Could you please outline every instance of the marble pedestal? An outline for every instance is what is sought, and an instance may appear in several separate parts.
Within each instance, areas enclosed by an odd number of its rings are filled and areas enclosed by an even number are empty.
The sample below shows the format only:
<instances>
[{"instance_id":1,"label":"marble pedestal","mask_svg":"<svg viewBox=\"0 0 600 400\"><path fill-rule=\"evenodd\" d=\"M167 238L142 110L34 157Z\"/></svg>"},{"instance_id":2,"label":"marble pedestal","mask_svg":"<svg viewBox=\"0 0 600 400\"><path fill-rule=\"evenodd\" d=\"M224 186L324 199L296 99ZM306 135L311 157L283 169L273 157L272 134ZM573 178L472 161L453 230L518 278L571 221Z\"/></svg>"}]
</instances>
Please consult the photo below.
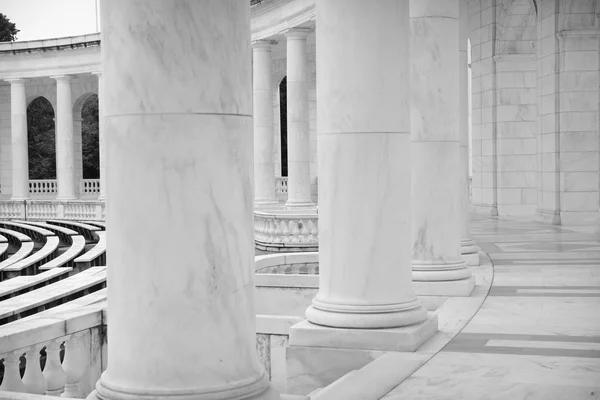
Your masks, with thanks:
<instances>
[{"instance_id":1,"label":"marble pedestal","mask_svg":"<svg viewBox=\"0 0 600 400\"><path fill-rule=\"evenodd\" d=\"M474 276L469 276L468 278L459 280L445 281L413 281L413 288L418 296L446 296L465 297L470 296L476 284Z\"/></svg>"},{"instance_id":2,"label":"marble pedestal","mask_svg":"<svg viewBox=\"0 0 600 400\"><path fill-rule=\"evenodd\" d=\"M349 329L325 327L313 324L305 320L291 327L289 343L286 353L287 385L286 391L290 394L305 395L317 389L328 385L349 372L363 367L375 359L388 352L406 353L409 359L417 349L438 331L438 317L437 312L430 312L426 320L415 324L398 328L382 329Z\"/></svg>"}]
</instances>

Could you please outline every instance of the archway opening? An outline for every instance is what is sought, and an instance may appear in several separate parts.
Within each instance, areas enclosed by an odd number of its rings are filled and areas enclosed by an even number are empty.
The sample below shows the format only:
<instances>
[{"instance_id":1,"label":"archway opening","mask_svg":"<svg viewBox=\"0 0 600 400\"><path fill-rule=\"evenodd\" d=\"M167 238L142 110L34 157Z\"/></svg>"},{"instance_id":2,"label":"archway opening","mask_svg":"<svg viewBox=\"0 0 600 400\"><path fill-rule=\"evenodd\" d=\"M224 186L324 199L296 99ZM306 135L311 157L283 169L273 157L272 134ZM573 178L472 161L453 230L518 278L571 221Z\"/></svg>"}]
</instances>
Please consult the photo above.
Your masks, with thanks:
<instances>
[{"instance_id":1,"label":"archway opening","mask_svg":"<svg viewBox=\"0 0 600 400\"><path fill-rule=\"evenodd\" d=\"M288 164L287 141L287 77L284 77L279 85L279 89L280 117L280 123L281 163L281 177L288 177Z\"/></svg>"},{"instance_id":2,"label":"archway opening","mask_svg":"<svg viewBox=\"0 0 600 400\"><path fill-rule=\"evenodd\" d=\"M92 94L84 101L81 112L82 157L83 179L100 179L99 150L99 126L98 97L96 94Z\"/></svg>"},{"instance_id":3,"label":"archway opening","mask_svg":"<svg viewBox=\"0 0 600 400\"><path fill-rule=\"evenodd\" d=\"M27 110L28 148L29 170L29 179L37 180L48 179L56 179L56 159L55 136L55 115L54 110L50 102L45 97L37 97L28 105Z\"/></svg>"}]
</instances>

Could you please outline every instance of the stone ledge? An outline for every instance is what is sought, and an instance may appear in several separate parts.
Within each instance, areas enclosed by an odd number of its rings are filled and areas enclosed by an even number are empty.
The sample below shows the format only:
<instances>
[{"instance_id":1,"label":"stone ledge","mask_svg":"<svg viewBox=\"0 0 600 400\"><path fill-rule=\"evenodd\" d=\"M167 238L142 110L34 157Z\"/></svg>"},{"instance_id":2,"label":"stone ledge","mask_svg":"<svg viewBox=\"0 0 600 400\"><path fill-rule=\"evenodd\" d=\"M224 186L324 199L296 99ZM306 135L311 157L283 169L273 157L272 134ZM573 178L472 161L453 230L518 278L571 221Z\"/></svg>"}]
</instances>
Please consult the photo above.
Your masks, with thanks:
<instances>
[{"instance_id":1,"label":"stone ledge","mask_svg":"<svg viewBox=\"0 0 600 400\"><path fill-rule=\"evenodd\" d=\"M455 281L413 281L413 287L418 296L446 296L469 297L475 286L475 278L471 275L469 278Z\"/></svg>"}]
</instances>

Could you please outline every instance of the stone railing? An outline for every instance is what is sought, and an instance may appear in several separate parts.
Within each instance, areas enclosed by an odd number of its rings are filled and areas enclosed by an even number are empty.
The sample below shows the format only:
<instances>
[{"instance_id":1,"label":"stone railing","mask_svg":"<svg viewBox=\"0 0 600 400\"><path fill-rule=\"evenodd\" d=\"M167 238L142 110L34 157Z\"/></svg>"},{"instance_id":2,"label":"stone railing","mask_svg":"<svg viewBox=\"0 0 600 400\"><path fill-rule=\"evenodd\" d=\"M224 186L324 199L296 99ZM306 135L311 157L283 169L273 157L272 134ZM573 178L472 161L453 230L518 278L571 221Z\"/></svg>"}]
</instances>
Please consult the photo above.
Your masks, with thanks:
<instances>
[{"instance_id":1,"label":"stone railing","mask_svg":"<svg viewBox=\"0 0 600 400\"><path fill-rule=\"evenodd\" d=\"M310 212L300 213L294 213L284 210L272 211L255 211L254 215L255 243L256 247L262 250L278 252L283 251L287 252L300 251L316 251L318 248L318 216L314 209Z\"/></svg>"},{"instance_id":2,"label":"stone railing","mask_svg":"<svg viewBox=\"0 0 600 400\"><path fill-rule=\"evenodd\" d=\"M105 303L82 308L64 317L58 314L43 318L29 317L27 321L19 321L0 327L0 359L3 359L3 378L0 391L26 393L78 398L84 398L93 390L103 368L102 357L102 347L105 341L105 326L102 322L105 318ZM0 392L0 399L4 397Z\"/></svg>"},{"instance_id":3,"label":"stone railing","mask_svg":"<svg viewBox=\"0 0 600 400\"><path fill-rule=\"evenodd\" d=\"M275 178L276 190L276 196L279 201L286 201L288 197L288 178L286 177L277 177Z\"/></svg>"},{"instance_id":4,"label":"stone railing","mask_svg":"<svg viewBox=\"0 0 600 400\"><path fill-rule=\"evenodd\" d=\"M80 195L88 197L92 196L97 197L100 192L100 179L81 179L79 185Z\"/></svg>"},{"instance_id":5,"label":"stone railing","mask_svg":"<svg viewBox=\"0 0 600 400\"><path fill-rule=\"evenodd\" d=\"M29 192L31 197L35 197L54 196L57 194L58 188L57 179L47 179L45 180L29 180Z\"/></svg>"},{"instance_id":6,"label":"stone railing","mask_svg":"<svg viewBox=\"0 0 600 400\"><path fill-rule=\"evenodd\" d=\"M0 201L0 218L5 219L25 219L38 220L55 219L78 220L105 220L105 202L93 200L88 201L82 200L65 201L51 200L36 200L16 201L8 200L6 201Z\"/></svg>"}]
</instances>

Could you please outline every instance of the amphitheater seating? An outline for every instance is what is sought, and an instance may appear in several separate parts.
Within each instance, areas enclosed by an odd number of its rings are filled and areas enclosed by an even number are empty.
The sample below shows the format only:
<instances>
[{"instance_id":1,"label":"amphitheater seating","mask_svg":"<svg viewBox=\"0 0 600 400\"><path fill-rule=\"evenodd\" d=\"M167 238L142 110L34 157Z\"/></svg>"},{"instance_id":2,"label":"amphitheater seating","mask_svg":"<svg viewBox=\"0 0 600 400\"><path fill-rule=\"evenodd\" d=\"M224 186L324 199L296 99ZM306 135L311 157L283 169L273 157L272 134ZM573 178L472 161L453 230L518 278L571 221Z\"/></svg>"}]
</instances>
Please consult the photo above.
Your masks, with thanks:
<instances>
[{"instance_id":1,"label":"amphitheater seating","mask_svg":"<svg viewBox=\"0 0 600 400\"><path fill-rule=\"evenodd\" d=\"M45 238L48 236L52 236L56 235L52 231L39 227L16 222L12 221L0 221L0 226L11 230L19 232L28 236L33 240L41 243L45 242Z\"/></svg>"},{"instance_id":2,"label":"amphitheater seating","mask_svg":"<svg viewBox=\"0 0 600 400\"><path fill-rule=\"evenodd\" d=\"M23 259L10 265L0 268L0 280L11 278L21 275L35 275L39 266L43 265L53 259L58 255L59 239L57 236L46 236L46 241L42 248Z\"/></svg>"},{"instance_id":3,"label":"amphitheater seating","mask_svg":"<svg viewBox=\"0 0 600 400\"><path fill-rule=\"evenodd\" d=\"M106 286L106 267L93 267L67 278L35 290L8 299L0 303L0 325L56 306L103 288Z\"/></svg>"},{"instance_id":4,"label":"amphitheater seating","mask_svg":"<svg viewBox=\"0 0 600 400\"><path fill-rule=\"evenodd\" d=\"M7 257L7 253L9 245L8 242L7 238L1 235L0 236L0 262L5 260Z\"/></svg>"},{"instance_id":5,"label":"amphitheater seating","mask_svg":"<svg viewBox=\"0 0 600 400\"><path fill-rule=\"evenodd\" d=\"M72 240L72 245L64 252L57 257L47 263L43 265L38 268L39 271L44 271L59 267L74 267L74 259L78 257L83 252L85 248L86 242L84 237L80 235L71 236Z\"/></svg>"},{"instance_id":6,"label":"amphitheater seating","mask_svg":"<svg viewBox=\"0 0 600 400\"><path fill-rule=\"evenodd\" d=\"M92 266L101 266L106 265L106 231L98 231L95 233L99 236L99 240L94 247L85 253L74 260L76 270L83 270L88 268Z\"/></svg>"},{"instance_id":7,"label":"amphitheater seating","mask_svg":"<svg viewBox=\"0 0 600 400\"><path fill-rule=\"evenodd\" d=\"M0 301L13 297L55 282L61 279L68 277L73 268L67 267L58 267L35 275L27 276L20 276L0 282Z\"/></svg>"},{"instance_id":8,"label":"amphitheater seating","mask_svg":"<svg viewBox=\"0 0 600 400\"><path fill-rule=\"evenodd\" d=\"M71 245L72 241L71 237L78 234L78 232L71 229L56 225L48 224L43 222L31 221L13 221L25 224L43 228L53 232L57 236L58 236L61 242L66 245Z\"/></svg>"},{"instance_id":9,"label":"amphitheater seating","mask_svg":"<svg viewBox=\"0 0 600 400\"><path fill-rule=\"evenodd\" d=\"M86 240L93 242L98 242L99 238L96 231L101 231L100 227L84 223L72 221L56 220L48 220L47 223L60 226L74 230L86 238Z\"/></svg>"},{"instance_id":10,"label":"amphitheater seating","mask_svg":"<svg viewBox=\"0 0 600 400\"><path fill-rule=\"evenodd\" d=\"M106 222L100 221L86 221L86 223L97 226L103 229L104 230L106 230Z\"/></svg>"},{"instance_id":11,"label":"amphitheater seating","mask_svg":"<svg viewBox=\"0 0 600 400\"><path fill-rule=\"evenodd\" d=\"M9 243L19 247L17 251L12 255L7 257L4 261L0 262L0 272L6 267L15 263L29 256L33 252L34 248L34 242L32 242L30 237L21 233L3 228L0 228L0 233L8 239Z\"/></svg>"}]
</instances>

